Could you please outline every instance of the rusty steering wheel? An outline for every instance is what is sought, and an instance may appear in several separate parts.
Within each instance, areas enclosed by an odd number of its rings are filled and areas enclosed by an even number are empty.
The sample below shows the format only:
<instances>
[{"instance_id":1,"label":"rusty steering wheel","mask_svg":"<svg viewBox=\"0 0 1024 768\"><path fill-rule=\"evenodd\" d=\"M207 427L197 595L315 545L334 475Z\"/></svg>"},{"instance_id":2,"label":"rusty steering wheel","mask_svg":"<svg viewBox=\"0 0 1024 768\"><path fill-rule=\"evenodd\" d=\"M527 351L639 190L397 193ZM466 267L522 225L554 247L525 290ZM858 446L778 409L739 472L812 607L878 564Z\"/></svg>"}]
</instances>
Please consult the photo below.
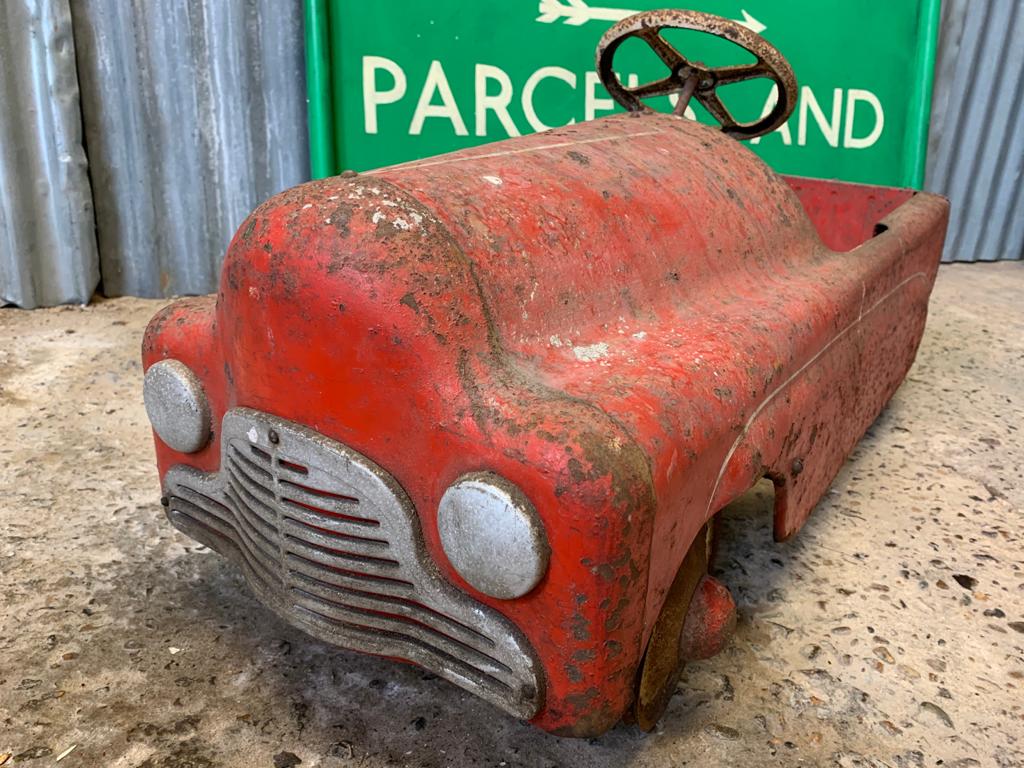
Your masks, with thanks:
<instances>
[{"instance_id":1,"label":"rusty steering wheel","mask_svg":"<svg viewBox=\"0 0 1024 768\"><path fill-rule=\"evenodd\" d=\"M678 100L672 114L682 115L691 98L695 98L720 124L723 132L738 139L749 139L769 133L784 123L795 107L797 95L796 80L791 67L779 51L760 36L737 22L702 12L683 10L656 10L636 14L619 21L604 34L597 47L596 66L602 83L613 98L628 111L637 113L651 110L641 100L650 97L678 94ZM664 29L685 29L706 32L737 44L755 56L756 63L711 68L687 59L661 36ZM769 114L752 123L741 123L735 120L716 93L717 87L758 78L769 78L777 84L777 101ZM614 72L612 63L616 50L630 37L641 38L670 69L668 77L631 88L625 86Z\"/></svg>"}]
</instances>

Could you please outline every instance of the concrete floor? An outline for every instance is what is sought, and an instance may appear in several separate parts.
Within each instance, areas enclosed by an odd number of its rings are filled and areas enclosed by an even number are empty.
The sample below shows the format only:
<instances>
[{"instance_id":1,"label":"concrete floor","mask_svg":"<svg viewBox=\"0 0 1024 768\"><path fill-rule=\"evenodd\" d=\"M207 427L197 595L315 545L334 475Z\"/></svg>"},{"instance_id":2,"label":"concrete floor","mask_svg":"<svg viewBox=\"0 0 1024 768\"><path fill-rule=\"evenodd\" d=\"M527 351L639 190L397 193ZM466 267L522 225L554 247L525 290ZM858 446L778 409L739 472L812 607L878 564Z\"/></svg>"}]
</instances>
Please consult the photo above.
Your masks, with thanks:
<instances>
[{"instance_id":1,"label":"concrete floor","mask_svg":"<svg viewBox=\"0 0 1024 768\"><path fill-rule=\"evenodd\" d=\"M675 766L689 765L1024 766L1024 264L944 266L918 363L798 537L782 546L771 543L768 509L770 489L759 488L727 512L719 577L732 586L741 611L738 633L721 656L689 667L659 731L646 735L624 726L590 743L549 737L418 669L332 649L288 627L257 604L229 564L175 532L163 518L149 432L141 403L138 353L142 328L161 302L124 300L37 312L0 310L0 560L0 761L21 765L171 767L296 765L309 766Z\"/></svg>"}]
</instances>

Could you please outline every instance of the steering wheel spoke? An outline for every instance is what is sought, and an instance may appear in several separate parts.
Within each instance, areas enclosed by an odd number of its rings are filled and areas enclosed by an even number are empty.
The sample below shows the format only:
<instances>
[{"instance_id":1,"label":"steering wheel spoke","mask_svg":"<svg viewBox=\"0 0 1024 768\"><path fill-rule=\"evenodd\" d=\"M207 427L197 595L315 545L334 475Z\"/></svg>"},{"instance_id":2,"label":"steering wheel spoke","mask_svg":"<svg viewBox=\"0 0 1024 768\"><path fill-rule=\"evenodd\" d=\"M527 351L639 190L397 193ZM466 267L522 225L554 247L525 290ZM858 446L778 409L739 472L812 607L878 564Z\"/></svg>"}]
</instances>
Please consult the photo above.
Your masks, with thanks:
<instances>
[{"instance_id":1,"label":"steering wheel spoke","mask_svg":"<svg viewBox=\"0 0 1024 768\"><path fill-rule=\"evenodd\" d=\"M763 62L759 61L753 64L720 67L709 70L715 79L716 85L725 85L762 78L772 78L771 70Z\"/></svg>"},{"instance_id":2,"label":"steering wheel spoke","mask_svg":"<svg viewBox=\"0 0 1024 768\"><path fill-rule=\"evenodd\" d=\"M660 80L651 82L628 89L630 93L641 99L668 95L673 93L677 93L680 89L680 81L674 76L670 76Z\"/></svg>"},{"instance_id":3,"label":"steering wheel spoke","mask_svg":"<svg viewBox=\"0 0 1024 768\"><path fill-rule=\"evenodd\" d=\"M651 48L662 61L673 73L680 67L687 63L685 58L669 43L661 35L661 28L648 27L638 34Z\"/></svg>"},{"instance_id":4,"label":"steering wheel spoke","mask_svg":"<svg viewBox=\"0 0 1024 768\"><path fill-rule=\"evenodd\" d=\"M697 100L726 131L733 128L737 128L738 124L717 94L715 90L711 89L703 92L697 92L694 96Z\"/></svg>"},{"instance_id":5,"label":"steering wheel spoke","mask_svg":"<svg viewBox=\"0 0 1024 768\"><path fill-rule=\"evenodd\" d=\"M786 121L796 105L797 85L791 67L779 51L757 34L735 21L697 11L660 10L639 13L617 22L602 38L596 51L596 66L602 83L616 102L631 112L651 111L641 99L674 94L679 95L672 113L681 116L692 96L720 123L722 131L737 138L748 139L770 133ZM756 63L708 68L692 63L661 35L665 29L683 29L701 31L723 38L745 49L756 58ZM776 103L769 114L751 123L738 123L716 93L717 87L766 77L776 82L778 97ZM630 37L640 37L670 70L669 76L632 88L624 86L611 66L616 50Z\"/></svg>"}]
</instances>

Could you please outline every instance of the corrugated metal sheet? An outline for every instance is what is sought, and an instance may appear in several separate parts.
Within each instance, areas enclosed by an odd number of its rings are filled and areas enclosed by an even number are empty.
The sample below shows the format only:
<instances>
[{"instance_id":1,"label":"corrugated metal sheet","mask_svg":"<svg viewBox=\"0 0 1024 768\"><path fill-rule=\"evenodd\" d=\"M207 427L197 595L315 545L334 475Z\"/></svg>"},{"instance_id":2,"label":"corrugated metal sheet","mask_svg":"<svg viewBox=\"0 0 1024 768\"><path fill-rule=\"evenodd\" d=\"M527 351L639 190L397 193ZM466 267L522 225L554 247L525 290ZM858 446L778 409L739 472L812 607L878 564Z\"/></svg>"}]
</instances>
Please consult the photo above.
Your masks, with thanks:
<instances>
[{"instance_id":1,"label":"corrugated metal sheet","mask_svg":"<svg viewBox=\"0 0 1024 768\"><path fill-rule=\"evenodd\" d=\"M0 3L0 305L11 303L24 307L88 301L99 279L97 251L93 228L92 199L83 148L74 42L68 0L5 0Z\"/></svg>"},{"instance_id":2,"label":"corrugated metal sheet","mask_svg":"<svg viewBox=\"0 0 1024 768\"><path fill-rule=\"evenodd\" d=\"M931 125L926 189L950 196L952 211L944 261L983 261L1024 258L1024 42L1024 0L944 0Z\"/></svg>"},{"instance_id":3,"label":"corrugated metal sheet","mask_svg":"<svg viewBox=\"0 0 1024 768\"><path fill-rule=\"evenodd\" d=\"M72 7L83 101L83 115L93 187L104 294L151 296L214 292L224 251L236 228L253 207L272 194L309 178L301 0L189 0L75 0Z\"/></svg>"}]
</instances>

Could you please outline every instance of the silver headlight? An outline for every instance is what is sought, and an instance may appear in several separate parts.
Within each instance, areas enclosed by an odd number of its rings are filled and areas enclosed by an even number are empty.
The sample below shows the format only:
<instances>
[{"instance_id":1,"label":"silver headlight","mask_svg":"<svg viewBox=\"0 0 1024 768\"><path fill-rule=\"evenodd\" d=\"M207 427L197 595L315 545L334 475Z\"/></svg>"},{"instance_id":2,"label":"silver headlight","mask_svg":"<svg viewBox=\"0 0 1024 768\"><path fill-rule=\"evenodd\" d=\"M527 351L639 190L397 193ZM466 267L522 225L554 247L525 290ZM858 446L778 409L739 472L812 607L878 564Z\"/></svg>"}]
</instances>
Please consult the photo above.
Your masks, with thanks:
<instances>
[{"instance_id":1,"label":"silver headlight","mask_svg":"<svg viewBox=\"0 0 1024 768\"><path fill-rule=\"evenodd\" d=\"M143 390L144 401L147 414L155 431L162 441L177 452L190 453L198 451L208 443L211 433L211 412L205 392L199 379L186 365L176 360L168 359L152 364L145 374Z\"/></svg>"},{"instance_id":2,"label":"silver headlight","mask_svg":"<svg viewBox=\"0 0 1024 768\"><path fill-rule=\"evenodd\" d=\"M455 570L470 584L482 593L501 599L522 597L534 588L547 570L550 551L543 525L534 507L518 487L494 473L479 472L465 475L449 487L443 495L438 508L438 529L443 549Z\"/></svg>"}]
</instances>

